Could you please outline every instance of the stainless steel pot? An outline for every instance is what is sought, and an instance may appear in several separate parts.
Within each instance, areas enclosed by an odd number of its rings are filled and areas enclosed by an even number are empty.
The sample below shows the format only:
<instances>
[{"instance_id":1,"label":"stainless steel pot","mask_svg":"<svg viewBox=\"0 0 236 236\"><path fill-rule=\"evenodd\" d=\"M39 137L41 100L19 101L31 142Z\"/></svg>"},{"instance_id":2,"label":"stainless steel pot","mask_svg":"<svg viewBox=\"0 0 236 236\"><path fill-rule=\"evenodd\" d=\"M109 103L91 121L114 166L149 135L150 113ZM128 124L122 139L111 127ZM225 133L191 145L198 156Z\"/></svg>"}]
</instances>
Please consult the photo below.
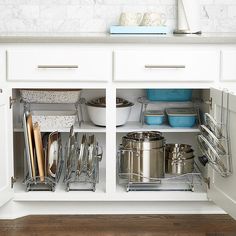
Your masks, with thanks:
<instances>
[{"instance_id":1,"label":"stainless steel pot","mask_svg":"<svg viewBox=\"0 0 236 236\"><path fill-rule=\"evenodd\" d=\"M162 133L154 131L150 131L148 132L133 132L129 133L125 136L122 139L122 144L124 148L129 149L147 150L149 149L160 148L164 146L165 144L165 139L162 135Z\"/></svg>"},{"instance_id":2,"label":"stainless steel pot","mask_svg":"<svg viewBox=\"0 0 236 236\"><path fill-rule=\"evenodd\" d=\"M165 141L163 136L158 132L133 132L128 134L122 138L122 144L120 150L120 176L127 178L129 182L150 182L157 181L158 178L163 178L165 171Z\"/></svg>"},{"instance_id":3,"label":"stainless steel pot","mask_svg":"<svg viewBox=\"0 0 236 236\"><path fill-rule=\"evenodd\" d=\"M186 159L168 159L166 163L166 173L177 175L180 175L193 172L194 168L194 155L193 157Z\"/></svg>"},{"instance_id":4,"label":"stainless steel pot","mask_svg":"<svg viewBox=\"0 0 236 236\"><path fill-rule=\"evenodd\" d=\"M167 144L166 146L166 150L169 152L173 153L177 153L181 152L186 153L193 151L191 145L185 144Z\"/></svg>"},{"instance_id":5,"label":"stainless steel pot","mask_svg":"<svg viewBox=\"0 0 236 236\"><path fill-rule=\"evenodd\" d=\"M190 158L194 156L194 150L190 148L192 147L190 145L182 144L167 144L166 147L166 159L186 159Z\"/></svg>"},{"instance_id":6,"label":"stainless steel pot","mask_svg":"<svg viewBox=\"0 0 236 236\"><path fill-rule=\"evenodd\" d=\"M190 145L184 144L168 144L166 145L165 156L165 161L166 159L165 165L166 173L178 175L189 173L193 171L194 167L194 151L191 147Z\"/></svg>"}]
</instances>

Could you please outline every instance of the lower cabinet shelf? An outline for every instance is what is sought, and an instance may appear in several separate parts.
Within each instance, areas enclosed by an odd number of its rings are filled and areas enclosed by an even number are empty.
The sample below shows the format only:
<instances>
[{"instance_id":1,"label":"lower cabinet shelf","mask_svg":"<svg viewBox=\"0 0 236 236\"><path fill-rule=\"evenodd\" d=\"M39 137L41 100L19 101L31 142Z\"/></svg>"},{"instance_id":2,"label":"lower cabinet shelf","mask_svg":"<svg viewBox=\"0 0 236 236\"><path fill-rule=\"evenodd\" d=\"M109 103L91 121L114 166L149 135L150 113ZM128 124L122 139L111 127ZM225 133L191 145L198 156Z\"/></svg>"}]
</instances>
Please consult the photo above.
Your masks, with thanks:
<instances>
[{"instance_id":1,"label":"lower cabinet shelf","mask_svg":"<svg viewBox=\"0 0 236 236\"><path fill-rule=\"evenodd\" d=\"M119 133L129 132L138 131L159 131L165 133L198 133L200 132L198 127L196 126L189 128L174 128L167 124L159 125L142 125L140 122L136 121L128 121L124 126L118 127L116 128L116 132Z\"/></svg>"},{"instance_id":2,"label":"lower cabinet shelf","mask_svg":"<svg viewBox=\"0 0 236 236\"><path fill-rule=\"evenodd\" d=\"M89 191L75 191L65 192L65 185L61 179L56 188L55 192L47 191L34 191L26 192L25 186L22 183L23 180L18 180L14 185L14 196L13 200L19 202L35 202L37 201L50 202L56 201L61 202L68 202L75 201L88 202L92 201L105 202L112 202L110 201L119 202L123 202L132 201L136 202L161 201L189 201L208 201L207 195L204 189L198 188L195 192L185 191L153 191L131 192L126 192L125 186L117 184L115 192L106 191L105 182L105 171L103 168L101 171L99 184L98 182L95 192Z\"/></svg>"},{"instance_id":3,"label":"lower cabinet shelf","mask_svg":"<svg viewBox=\"0 0 236 236\"><path fill-rule=\"evenodd\" d=\"M81 125L80 127L78 123L75 123L74 127L74 131L76 132L99 133L105 133L106 131L106 127L99 127L92 124L92 123L88 121L81 123ZM23 132L23 130L22 123L17 123L14 128L14 132ZM58 129L57 131L62 133L66 133L70 132L70 128L60 128L62 129ZM56 130L54 129L49 129L45 130L41 130L41 132L52 132Z\"/></svg>"},{"instance_id":4,"label":"lower cabinet shelf","mask_svg":"<svg viewBox=\"0 0 236 236\"><path fill-rule=\"evenodd\" d=\"M64 202L77 201L88 202L92 201L103 202L127 202L131 201L138 202L145 202L152 201L154 202L159 201L164 202L168 201L176 202L180 201L187 202L191 202L208 201L207 195L206 193L186 192L178 192L174 191L174 192L169 191L165 192L148 192L136 193L132 192L128 193L124 192L122 188L121 189L117 189L116 193L111 194L100 191L96 191L95 193L91 192L66 192L58 190L54 192L34 192L26 193L22 191L20 192L15 192L13 201L35 202L38 201L42 202L42 201L46 202L57 201Z\"/></svg>"}]
</instances>

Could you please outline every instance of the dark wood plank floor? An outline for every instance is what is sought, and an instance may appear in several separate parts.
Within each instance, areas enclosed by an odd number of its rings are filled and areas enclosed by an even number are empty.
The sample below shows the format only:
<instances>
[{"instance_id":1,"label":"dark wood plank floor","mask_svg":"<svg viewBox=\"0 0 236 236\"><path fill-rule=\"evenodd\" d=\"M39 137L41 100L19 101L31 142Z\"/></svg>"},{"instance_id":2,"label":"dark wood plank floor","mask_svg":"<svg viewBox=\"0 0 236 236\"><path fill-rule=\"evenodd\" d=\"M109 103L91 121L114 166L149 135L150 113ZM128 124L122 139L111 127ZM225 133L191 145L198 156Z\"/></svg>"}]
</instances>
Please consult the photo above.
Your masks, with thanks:
<instances>
[{"instance_id":1,"label":"dark wood plank floor","mask_svg":"<svg viewBox=\"0 0 236 236\"><path fill-rule=\"evenodd\" d=\"M98 215L100 216L29 216L13 220L0 220L0 235L3 236L54 236L86 236L90 235L99 236L124 236L130 235L133 236L151 236L155 235L160 236L222 236L236 236L236 221L226 215L113 215L104 216Z\"/></svg>"}]
</instances>

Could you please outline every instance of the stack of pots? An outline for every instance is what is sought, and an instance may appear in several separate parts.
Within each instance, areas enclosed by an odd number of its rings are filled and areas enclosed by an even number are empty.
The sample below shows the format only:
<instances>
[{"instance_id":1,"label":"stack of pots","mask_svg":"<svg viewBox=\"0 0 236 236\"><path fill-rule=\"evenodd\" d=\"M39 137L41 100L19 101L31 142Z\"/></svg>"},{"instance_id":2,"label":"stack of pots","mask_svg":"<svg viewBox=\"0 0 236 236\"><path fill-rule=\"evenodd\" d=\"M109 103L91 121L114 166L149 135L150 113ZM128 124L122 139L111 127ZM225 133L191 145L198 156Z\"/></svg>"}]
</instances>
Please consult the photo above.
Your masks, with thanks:
<instances>
[{"instance_id":1,"label":"stack of pots","mask_svg":"<svg viewBox=\"0 0 236 236\"><path fill-rule=\"evenodd\" d=\"M163 178L165 173L165 140L161 133L154 131L148 132L132 132L128 134L122 138L122 143L120 147L120 161L119 165L120 169L120 177L126 178L130 182L155 182L159 178Z\"/></svg>"},{"instance_id":2,"label":"stack of pots","mask_svg":"<svg viewBox=\"0 0 236 236\"><path fill-rule=\"evenodd\" d=\"M184 144L167 144L166 147L165 152L166 150L165 165L166 173L170 174L179 175L185 174L193 172L194 168L194 151L191 147L190 145Z\"/></svg>"}]
</instances>

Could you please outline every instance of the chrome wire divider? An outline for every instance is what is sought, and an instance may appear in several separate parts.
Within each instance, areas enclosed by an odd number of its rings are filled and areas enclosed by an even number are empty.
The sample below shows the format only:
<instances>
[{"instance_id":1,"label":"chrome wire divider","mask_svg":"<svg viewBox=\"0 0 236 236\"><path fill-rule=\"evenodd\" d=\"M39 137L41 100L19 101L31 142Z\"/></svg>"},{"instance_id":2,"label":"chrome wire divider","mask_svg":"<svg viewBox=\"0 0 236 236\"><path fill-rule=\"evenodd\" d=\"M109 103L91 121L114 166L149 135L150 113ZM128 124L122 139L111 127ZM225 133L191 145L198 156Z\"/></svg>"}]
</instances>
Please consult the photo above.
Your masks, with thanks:
<instances>
[{"instance_id":1,"label":"chrome wire divider","mask_svg":"<svg viewBox=\"0 0 236 236\"><path fill-rule=\"evenodd\" d=\"M217 137L219 143L223 145L225 152L226 153L219 153L212 143L211 140L202 133L199 138L198 136L199 147L201 151L208 159L207 163L209 163L214 170L224 178L229 176L233 173L232 164L231 144L230 135L230 130L229 126L230 122L230 114L229 103L230 105L229 96L229 92L226 90L222 90L221 101L221 105L219 117L220 117L220 122L217 122L215 118L208 114L210 117L215 123L219 129L219 131L217 131L219 137ZM224 108L225 100L225 95L226 97L226 108ZM205 117L205 125L208 126L207 122ZM200 140L204 140L204 143L201 143ZM212 132L216 132L214 129Z\"/></svg>"},{"instance_id":2,"label":"chrome wire divider","mask_svg":"<svg viewBox=\"0 0 236 236\"><path fill-rule=\"evenodd\" d=\"M84 117L83 112L82 105L85 104L86 100L84 98L81 98L75 103L74 104L75 109L78 122L80 128L81 126L84 121ZM23 103L24 108L24 112L28 111L29 113L31 110L32 103L33 104L38 104L40 105L45 104L50 105L55 104L59 104L63 105L63 104L65 105L69 103L54 103L56 102L52 103L48 103L44 102L43 103L39 102L26 102L21 99L20 98L20 103Z\"/></svg>"},{"instance_id":3,"label":"chrome wire divider","mask_svg":"<svg viewBox=\"0 0 236 236\"><path fill-rule=\"evenodd\" d=\"M230 133L230 126L229 128L230 120L230 110L229 106L230 104L229 97L229 93L227 90L223 90L222 92L222 96L221 113L221 124L220 122L222 133L224 134L225 132L225 137L222 138L222 140L225 140L226 152L224 159L226 159L226 173L223 173L224 177L230 176L233 172L232 165L231 144ZM224 95L226 95L226 111L225 113L224 104ZM224 120L225 118L225 122Z\"/></svg>"},{"instance_id":4,"label":"chrome wire divider","mask_svg":"<svg viewBox=\"0 0 236 236\"><path fill-rule=\"evenodd\" d=\"M74 136L71 136L69 141L66 146L65 151L66 155L64 174L64 183L66 187L66 192L73 191L91 191L96 192L96 185L99 181L99 163L102 159L102 155L103 155L101 147L96 143L94 152L94 156L92 158L91 168L88 167L89 163L88 159L89 151L89 145L84 146L84 150L85 156L81 159L80 153L81 149L78 140L78 135L74 133Z\"/></svg>"},{"instance_id":5,"label":"chrome wire divider","mask_svg":"<svg viewBox=\"0 0 236 236\"><path fill-rule=\"evenodd\" d=\"M121 155L120 151L118 151L117 156L118 162L118 166L117 170L118 174L118 183L125 186L127 192L132 191L189 191L194 192L197 187L197 186L201 186L201 188L205 188L204 181L204 180L201 173L199 172L199 168L195 162L194 165L194 171L190 173L182 174L180 175L166 174L164 178L148 178L143 176L139 174L133 173L131 169L129 167L129 172L127 173L122 173L121 170ZM132 182L131 180L133 176L135 176L140 177L144 179L144 182Z\"/></svg>"},{"instance_id":6,"label":"chrome wire divider","mask_svg":"<svg viewBox=\"0 0 236 236\"><path fill-rule=\"evenodd\" d=\"M200 110L199 105L197 102L199 102L199 100L189 101L176 101L178 102L170 101L171 102L165 101L153 101L149 100L145 97L140 97L136 100L141 104L140 116L139 117L139 121L143 126L144 124L144 115L147 110L149 104L155 104L172 103L181 105L185 104L186 105L191 105L196 110L197 116L197 120L198 124L201 124Z\"/></svg>"},{"instance_id":7,"label":"chrome wire divider","mask_svg":"<svg viewBox=\"0 0 236 236\"><path fill-rule=\"evenodd\" d=\"M146 177L147 182L128 182L125 184L127 192L132 191L189 191L194 192L196 187L196 185L203 186L203 182L202 178L201 173L195 172L191 172L193 173L189 173L180 175L168 175L164 178L156 179L151 179L147 178ZM136 174L132 173L120 173L120 175L128 177ZM146 178L142 176L140 175L136 175L143 178Z\"/></svg>"},{"instance_id":8,"label":"chrome wire divider","mask_svg":"<svg viewBox=\"0 0 236 236\"><path fill-rule=\"evenodd\" d=\"M26 185L26 190L27 192L32 191L50 191L54 192L56 188L57 183L59 182L60 176L61 176L64 164L62 149L61 139L59 136L58 141L59 145L58 160L58 164L56 168L55 178L46 174L47 175L43 176L43 180L42 181L42 176L29 177L29 172L28 167L26 162L26 158L25 156L24 166L25 164L24 173L25 178L24 176L23 184ZM44 173L47 173L48 171L48 167L46 162L45 160ZM44 153L46 153L46 151L48 150L44 149ZM24 155L26 155L26 152L24 152Z\"/></svg>"}]
</instances>

